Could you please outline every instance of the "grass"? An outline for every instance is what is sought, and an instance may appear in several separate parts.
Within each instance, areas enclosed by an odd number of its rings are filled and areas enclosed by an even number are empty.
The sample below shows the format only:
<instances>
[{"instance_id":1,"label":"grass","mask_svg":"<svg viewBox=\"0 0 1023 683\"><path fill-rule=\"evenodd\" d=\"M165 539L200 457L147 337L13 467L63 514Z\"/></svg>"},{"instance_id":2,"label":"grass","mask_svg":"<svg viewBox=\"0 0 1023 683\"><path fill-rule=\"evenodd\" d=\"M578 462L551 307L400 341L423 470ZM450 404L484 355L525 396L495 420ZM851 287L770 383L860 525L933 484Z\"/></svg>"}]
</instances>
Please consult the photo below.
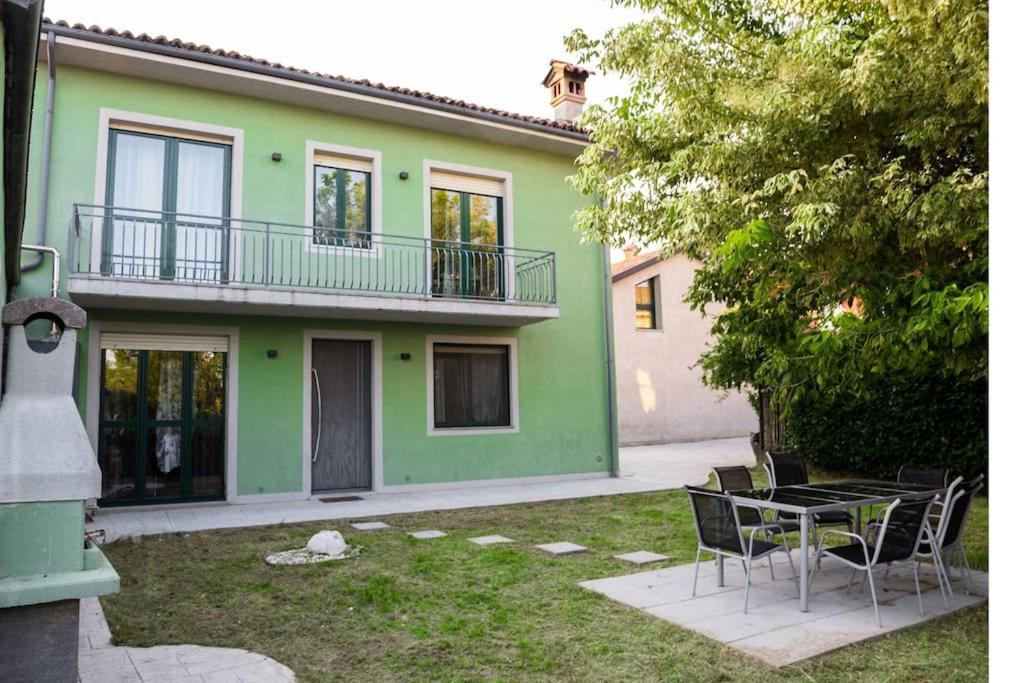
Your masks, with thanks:
<instances>
[{"instance_id":1,"label":"grass","mask_svg":"<svg viewBox=\"0 0 1023 683\"><path fill-rule=\"evenodd\" d=\"M672 556L675 562L691 562L696 546L686 494L665 492L478 509L398 515L385 518L396 529L364 533L330 522L151 537L108 544L103 548L122 576L122 593L102 600L116 643L137 646L185 643L244 648L266 654L292 668L302 680L533 680L554 678L572 681L692 680L701 681L987 680L987 607L957 612L922 625L776 671L711 640L578 588L578 581L626 573L631 568L611 556L643 548ZM270 567L261 560L267 553L300 546L317 530L337 526L362 552L358 559L300 567ZM984 570L987 562L987 500L977 499L966 539L971 563ZM564 539L589 546L591 553L559 558L546 557L532 545ZM517 543L479 548L465 539L484 534L504 534ZM437 528L449 533L445 538L417 542L404 532Z\"/></svg>"}]
</instances>

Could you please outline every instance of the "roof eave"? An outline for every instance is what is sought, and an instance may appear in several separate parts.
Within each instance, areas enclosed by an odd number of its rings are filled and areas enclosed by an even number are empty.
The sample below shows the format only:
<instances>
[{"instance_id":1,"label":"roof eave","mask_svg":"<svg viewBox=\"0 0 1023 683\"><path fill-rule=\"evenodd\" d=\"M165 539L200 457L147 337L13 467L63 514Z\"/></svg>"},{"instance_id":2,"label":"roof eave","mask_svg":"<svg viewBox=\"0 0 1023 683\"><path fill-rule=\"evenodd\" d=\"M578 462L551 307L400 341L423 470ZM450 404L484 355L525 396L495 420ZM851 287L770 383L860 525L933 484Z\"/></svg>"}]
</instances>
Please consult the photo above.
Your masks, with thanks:
<instances>
[{"instance_id":1,"label":"roof eave","mask_svg":"<svg viewBox=\"0 0 1023 683\"><path fill-rule=\"evenodd\" d=\"M295 71L214 54L203 53L177 47L144 42L116 35L97 33L93 31L47 23L43 25L43 32L51 31L57 36L193 62L326 88L342 92L439 112L555 138L581 145L589 144L588 133L558 128L485 111L477 110L388 90Z\"/></svg>"},{"instance_id":2,"label":"roof eave","mask_svg":"<svg viewBox=\"0 0 1023 683\"><path fill-rule=\"evenodd\" d=\"M658 255L654 254L649 258L639 262L619 272L612 275L612 282L617 282L632 275L660 262L661 260Z\"/></svg>"}]
</instances>

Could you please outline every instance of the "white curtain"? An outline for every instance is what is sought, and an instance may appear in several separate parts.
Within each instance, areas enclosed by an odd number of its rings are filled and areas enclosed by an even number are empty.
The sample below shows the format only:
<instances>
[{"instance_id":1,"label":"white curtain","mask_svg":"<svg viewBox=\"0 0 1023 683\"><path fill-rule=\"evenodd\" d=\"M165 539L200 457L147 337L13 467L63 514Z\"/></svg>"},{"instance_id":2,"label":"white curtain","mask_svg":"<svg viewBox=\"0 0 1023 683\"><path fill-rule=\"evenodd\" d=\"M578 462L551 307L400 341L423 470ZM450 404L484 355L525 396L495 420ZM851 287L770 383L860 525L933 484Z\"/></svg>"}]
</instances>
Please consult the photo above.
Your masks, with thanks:
<instances>
[{"instance_id":1,"label":"white curtain","mask_svg":"<svg viewBox=\"0 0 1023 683\"><path fill-rule=\"evenodd\" d=\"M221 147L191 143L181 141L178 146L177 188L176 209L179 216L175 238L175 245L177 264L177 276L189 280L215 280L220 278L222 231L220 218L224 213L224 194L225 150ZM203 225L217 226L208 228ZM191 216L180 214L196 214Z\"/></svg>"},{"instance_id":2,"label":"white curtain","mask_svg":"<svg viewBox=\"0 0 1023 683\"><path fill-rule=\"evenodd\" d=\"M115 212L120 216L129 216L138 218L120 218L113 222L110 249L112 274L130 277L150 278L159 276L159 259L161 239L159 216L163 200L165 142L161 139L123 133L117 133L112 202L115 207L135 210Z\"/></svg>"}]
</instances>

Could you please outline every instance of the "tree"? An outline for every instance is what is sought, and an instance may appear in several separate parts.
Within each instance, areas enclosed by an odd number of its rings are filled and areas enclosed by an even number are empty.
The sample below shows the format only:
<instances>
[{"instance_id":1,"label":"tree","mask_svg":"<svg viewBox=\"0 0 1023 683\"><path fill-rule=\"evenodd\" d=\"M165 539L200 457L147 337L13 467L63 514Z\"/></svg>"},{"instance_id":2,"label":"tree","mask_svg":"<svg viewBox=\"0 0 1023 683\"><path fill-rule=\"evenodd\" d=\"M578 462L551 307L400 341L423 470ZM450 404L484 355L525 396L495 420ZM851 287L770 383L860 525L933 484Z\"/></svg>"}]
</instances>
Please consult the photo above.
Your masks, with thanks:
<instances>
[{"instance_id":1,"label":"tree","mask_svg":"<svg viewBox=\"0 0 1023 683\"><path fill-rule=\"evenodd\" d=\"M590 238L620 245L630 238L661 243L666 252L681 251L703 263L686 298L695 309L720 301L726 308L714 321L715 346L701 358L705 379L711 386L770 388L783 406L809 392L863 392L879 375L920 373L961 381L986 380L988 312L987 1L980 0L618 0L647 11L646 18L594 39L577 30L565 42L582 60L632 79L631 93L586 110L582 123L590 128L593 144L580 156L572 184L581 192L599 195L604 201L577 213L577 227Z\"/></svg>"}]
</instances>

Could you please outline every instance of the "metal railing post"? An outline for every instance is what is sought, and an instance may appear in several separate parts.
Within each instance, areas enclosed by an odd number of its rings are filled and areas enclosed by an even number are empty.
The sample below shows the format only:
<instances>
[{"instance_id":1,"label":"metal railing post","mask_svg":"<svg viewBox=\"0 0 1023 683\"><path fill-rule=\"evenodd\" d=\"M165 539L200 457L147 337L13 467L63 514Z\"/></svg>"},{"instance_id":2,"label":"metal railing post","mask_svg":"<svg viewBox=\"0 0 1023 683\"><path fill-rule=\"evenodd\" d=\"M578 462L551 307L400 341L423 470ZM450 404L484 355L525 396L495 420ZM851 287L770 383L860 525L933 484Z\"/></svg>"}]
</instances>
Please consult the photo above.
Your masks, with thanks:
<instances>
[{"instance_id":1,"label":"metal railing post","mask_svg":"<svg viewBox=\"0 0 1023 683\"><path fill-rule=\"evenodd\" d=\"M422 294L427 297L431 295L431 289L432 251L433 248L431 242L425 242L423 256L424 256L423 267L423 287Z\"/></svg>"},{"instance_id":2,"label":"metal railing post","mask_svg":"<svg viewBox=\"0 0 1023 683\"><path fill-rule=\"evenodd\" d=\"M264 245L264 260L263 279L264 287L269 287L270 283L269 273L270 253L270 224L265 222Z\"/></svg>"},{"instance_id":3,"label":"metal railing post","mask_svg":"<svg viewBox=\"0 0 1023 683\"><path fill-rule=\"evenodd\" d=\"M556 260L553 253L547 254L551 264L551 295L548 303L554 304L557 303L557 287L556 264Z\"/></svg>"}]
</instances>

